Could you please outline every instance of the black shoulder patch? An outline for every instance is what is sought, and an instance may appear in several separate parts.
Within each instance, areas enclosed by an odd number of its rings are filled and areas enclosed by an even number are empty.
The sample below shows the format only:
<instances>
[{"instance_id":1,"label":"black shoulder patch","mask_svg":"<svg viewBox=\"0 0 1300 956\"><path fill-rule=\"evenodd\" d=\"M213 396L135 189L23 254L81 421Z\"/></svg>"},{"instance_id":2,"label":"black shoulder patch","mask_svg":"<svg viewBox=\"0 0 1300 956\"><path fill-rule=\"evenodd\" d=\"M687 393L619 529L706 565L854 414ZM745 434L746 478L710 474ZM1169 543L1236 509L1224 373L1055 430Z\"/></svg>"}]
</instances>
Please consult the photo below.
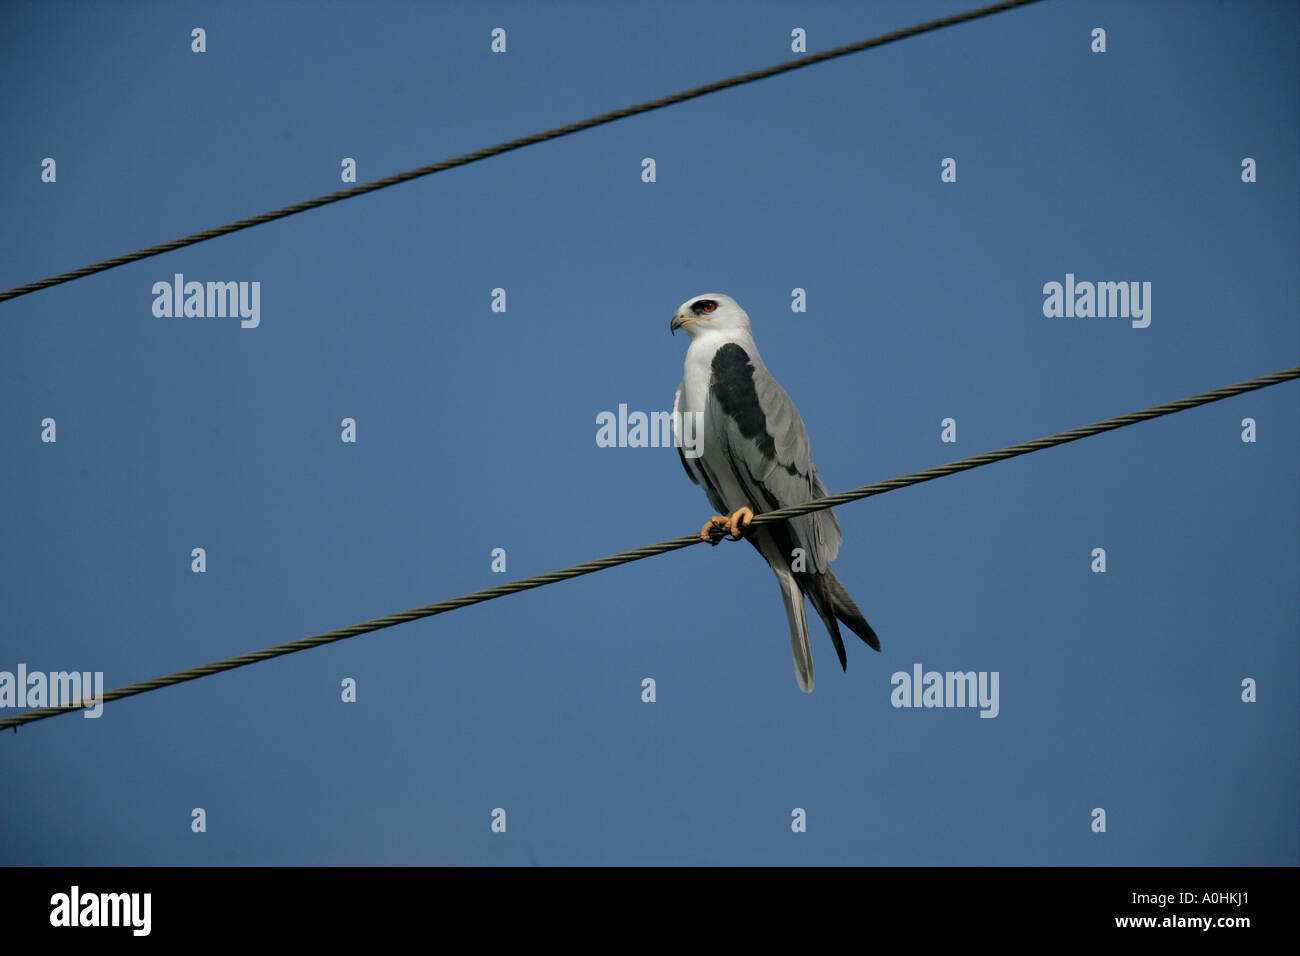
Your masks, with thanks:
<instances>
[{"instance_id":1,"label":"black shoulder patch","mask_svg":"<svg viewBox=\"0 0 1300 956\"><path fill-rule=\"evenodd\" d=\"M744 349L735 343L729 343L718 349L712 360L711 392L725 413L735 420L744 438L755 440L762 455L770 460L775 457L775 442L766 427L766 418L758 400L753 379L754 367Z\"/></svg>"}]
</instances>

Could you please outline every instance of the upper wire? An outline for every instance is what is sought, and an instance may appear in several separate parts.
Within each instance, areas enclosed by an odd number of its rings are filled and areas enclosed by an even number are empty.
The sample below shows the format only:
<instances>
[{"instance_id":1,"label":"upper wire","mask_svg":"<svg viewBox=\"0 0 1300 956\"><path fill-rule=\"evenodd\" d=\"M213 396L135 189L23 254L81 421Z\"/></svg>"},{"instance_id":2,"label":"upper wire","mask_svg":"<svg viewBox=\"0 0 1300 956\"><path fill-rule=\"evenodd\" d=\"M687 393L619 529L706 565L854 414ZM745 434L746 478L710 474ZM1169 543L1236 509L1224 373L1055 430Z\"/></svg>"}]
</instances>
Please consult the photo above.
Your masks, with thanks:
<instances>
[{"instance_id":1,"label":"upper wire","mask_svg":"<svg viewBox=\"0 0 1300 956\"><path fill-rule=\"evenodd\" d=\"M1042 0L1008 0L1002 2L942 18L731 77L561 126L300 202L119 256L0 292L0 302L120 266L306 211L529 146L658 109L907 38L1035 3Z\"/></svg>"}]
</instances>

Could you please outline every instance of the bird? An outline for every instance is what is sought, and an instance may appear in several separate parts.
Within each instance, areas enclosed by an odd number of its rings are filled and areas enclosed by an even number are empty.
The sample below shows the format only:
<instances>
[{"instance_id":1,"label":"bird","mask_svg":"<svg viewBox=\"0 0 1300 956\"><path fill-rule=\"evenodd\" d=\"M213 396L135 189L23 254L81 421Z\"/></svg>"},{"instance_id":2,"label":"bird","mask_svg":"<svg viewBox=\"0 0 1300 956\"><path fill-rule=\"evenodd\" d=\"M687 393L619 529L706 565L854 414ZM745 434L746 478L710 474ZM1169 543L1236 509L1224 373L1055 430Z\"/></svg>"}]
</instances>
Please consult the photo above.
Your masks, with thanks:
<instances>
[{"instance_id":1,"label":"bird","mask_svg":"<svg viewBox=\"0 0 1300 956\"><path fill-rule=\"evenodd\" d=\"M693 297L680 306L670 324L671 333L683 328L690 338L682 380L675 393L673 420L679 457L689 478L703 488L713 508L720 512L703 525L699 537L717 544L717 529L724 529L734 540L746 536L767 562L779 582L788 623L796 681L802 692L814 691L814 669L804 596L808 597L832 638L842 669L847 671L847 658L838 622L842 622L873 650L880 651L879 638L829 565L837 556L843 535L830 508L778 522L750 526L753 516L827 496L827 491L813 462L806 428L792 400L765 367L755 344L748 315L730 295L709 293ZM683 453L682 428L688 413L699 423L694 458Z\"/></svg>"}]
</instances>

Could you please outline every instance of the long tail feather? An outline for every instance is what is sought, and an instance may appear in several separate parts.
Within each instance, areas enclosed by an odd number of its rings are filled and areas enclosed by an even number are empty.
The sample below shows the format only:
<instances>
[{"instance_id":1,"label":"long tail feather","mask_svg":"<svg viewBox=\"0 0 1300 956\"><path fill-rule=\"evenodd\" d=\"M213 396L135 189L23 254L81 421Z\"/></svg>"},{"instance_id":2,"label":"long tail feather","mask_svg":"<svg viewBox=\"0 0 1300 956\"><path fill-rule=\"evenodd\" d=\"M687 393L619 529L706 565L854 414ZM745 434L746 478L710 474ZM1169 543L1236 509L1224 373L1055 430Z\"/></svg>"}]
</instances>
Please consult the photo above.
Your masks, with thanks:
<instances>
[{"instance_id":1,"label":"long tail feather","mask_svg":"<svg viewBox=\"0 0 1300 956\"><path fill-rule=\"evenodd\" d=\"M807 590L808 596L832 639L842 670L847 671L847 660L846 651L836 617L832 599L825 586L821 575L806 575L802 583Z\"/></svg>"},{"instance_id":2,"label":"long tail feather","mask_svg":"<svg viewBox=\"0 0 1300 956\"><path fill-rule=\"evenodd\" d=\"M829 600L834 615L874 650L880 651L880 643L878 637L839 579L828 569L821 577L822 590Z\"/></svg>"},{"instance_id":3,"label":"long tail feather","mask_svg":"<svg viewBox=\"0 0 1300 956\"><path fill-rule=\"evenodd\" d=\"M810 637L803 593L792 573L777 568L773 568L780 585L790 630L791 648L797 684L803 692L812 693L814 686L814 672Z\"/></svg>"}]
</instances>

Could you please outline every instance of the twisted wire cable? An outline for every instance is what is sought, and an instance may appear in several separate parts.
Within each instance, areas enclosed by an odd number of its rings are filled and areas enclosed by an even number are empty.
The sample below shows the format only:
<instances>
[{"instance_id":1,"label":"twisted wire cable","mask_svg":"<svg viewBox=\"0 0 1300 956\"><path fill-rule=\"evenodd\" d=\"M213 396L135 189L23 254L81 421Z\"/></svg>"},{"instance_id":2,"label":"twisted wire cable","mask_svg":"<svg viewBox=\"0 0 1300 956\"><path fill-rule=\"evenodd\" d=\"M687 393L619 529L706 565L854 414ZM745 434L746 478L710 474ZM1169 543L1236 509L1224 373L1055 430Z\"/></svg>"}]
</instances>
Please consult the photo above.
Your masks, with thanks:
<instances>
[{"instance_id":1,"label":"twisted wire cable","mask_svg":"<svg viewBox=\"0 0 1300 956\"><path fill-rule=\"evenodd\" d=\"M1002 2L956 14L724 79L502 143L438 162L351 187L142 249L0 292L0 302L120 266L371 192L539 143L556 139L632 116L644 113L907 38L1031 4L1042 0L1007 0Z\"/></svg>"},{"instance_id":2,"label":"twisted wire cable","mask_svg":"<svg viewBox=\"0 0 1300 956\"><path fill-rule=\"evenodd\" d=\"M330 643L581 576L705 542L697 532L557 570L510 582L346 627L317 634L107 691L98 701L87 698L67 705L38 708L0 720L0 731L99 703L106 703ZM1299 378L1300 366L1295 367L1011 446L774 511L754 516L751 528L862 499L1063 444ZM716 544L726 533L715 526L710 543Z\"/></svg>"}]
</instances>

